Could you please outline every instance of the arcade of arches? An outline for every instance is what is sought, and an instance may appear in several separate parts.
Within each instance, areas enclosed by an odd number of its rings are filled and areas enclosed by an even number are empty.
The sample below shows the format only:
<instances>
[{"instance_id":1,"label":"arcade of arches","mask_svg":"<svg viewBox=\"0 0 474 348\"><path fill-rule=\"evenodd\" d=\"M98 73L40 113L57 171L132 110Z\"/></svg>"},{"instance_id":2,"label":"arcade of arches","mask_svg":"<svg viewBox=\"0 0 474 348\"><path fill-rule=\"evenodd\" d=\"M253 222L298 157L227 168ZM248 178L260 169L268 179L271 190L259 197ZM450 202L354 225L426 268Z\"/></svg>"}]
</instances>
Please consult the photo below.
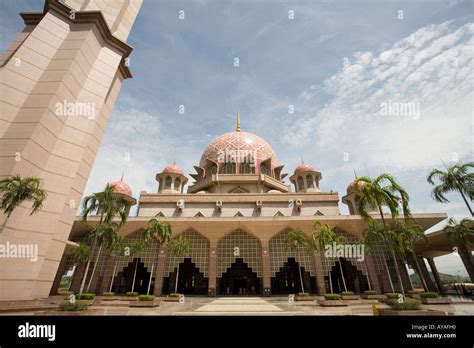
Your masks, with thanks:
<instances>
[{"instance_id":1,"label":"arcade of arches","mask_svg":"<svg viewBox=\"0 0 474 348\"><path fill-rule=\"evenodd\" d=\"M102 254L97 265L91 264L86 284L92 283L87 291L99 293L110 291L117 293L125 293L129 291L159 295L177 292L187 295L208 295L212 296L241 295L284 295L303 292L318 294L347 291L360 293L366 290L390 291L384 266L383 250L376 250L363 261L347 258L327 258L309 249L299 249L293 252L288 250L286 243L288 231L284 230L272 236L266 243L247 231L237 229L222 237L213 245L206 236L195 230L191 229L182 233L190 241L190 255L177 257L167 252L166 248L158 248L157 243L152 243L144 250L130 256ZM83 270L78 267L74 274L70 290L77 291L82 279ZM139 231L127 237L131 241L140 239L143 235ZM339 231L345 237L348 243L356 243L356 238ZM388 260L388 269L394 273L393 262ZM390 281L396 286L396 277L392 274ZM92 260L95 260L97 255L93 255ZM70 267L73 260L68 260Z\"/></svg>"}]
</instances>

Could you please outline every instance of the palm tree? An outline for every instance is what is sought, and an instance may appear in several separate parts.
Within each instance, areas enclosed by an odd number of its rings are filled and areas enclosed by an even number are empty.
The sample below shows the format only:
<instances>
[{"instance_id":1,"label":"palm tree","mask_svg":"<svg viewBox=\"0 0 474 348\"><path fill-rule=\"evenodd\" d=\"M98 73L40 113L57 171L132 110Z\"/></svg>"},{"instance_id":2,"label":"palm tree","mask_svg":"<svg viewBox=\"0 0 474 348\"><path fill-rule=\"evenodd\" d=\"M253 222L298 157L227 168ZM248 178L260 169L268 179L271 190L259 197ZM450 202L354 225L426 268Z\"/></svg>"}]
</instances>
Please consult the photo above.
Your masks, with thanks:
<instances>
[{"instance_id":1,"label":"palm tree","mask_svg":"<svg viewBox=\"0 0 474 348\"><path fill-rule=\"evenodd\" d=\"M170 224L167 222L162 222L154 218L149 220L145 232L145 239L156 240L158 245L158 251L156 254L156 259L158 257L159 250L161 246L166 245L170 242L172 234L172 230ZM153 275L154 265L156 264L156 260L155 260L152 265L148 287L147 294L149 294L152 279Z\"/></svg>"},{"instance_id":2,"label":"palm tree","mask_svg":"<svg viewBox=\"0 0 474 348\"><path fill-rule=\"evenodd\" d=\"M293 252L299 252L300 248L305 248L309 246L310 242L309 238L301 231L299 230L295 230L291 229L288 231L287 240L287 249L289 249ZM305 291L302 277L301 266L302 265L299 265L299 275L302 292L303 294Z\"/></svg>"},{"instance_id":3,"label":"palm tree","mask_svg":"<svg viewBox=\"0 0 474 348\"><path fill-rule=\"evenodd\" d=\"M130 201L121 196L114 195L115 189L113 185L107 184L104 191L92 194L84 198L82 209L82 217L83 221L87 221L89 214L99 214L99 220L96 226L91 232L89 236L92 240L92 252L94 253L96 248L99 247L96 258L93 271L88 286L89 289L100 255L102 249L103 243L109 248L118 237L118 231L125 223L129 213L131 205ZM90 265L91 261L89 257L80 289L80 294L82 294ZM112 220L118 215L120 219L118 223Z\"/></svg>"},{"instance_id":4,"label":"palm tree","mask_svg":"<svg viewBox=\"0 0 474 348\"><path fill-rule=\"evenodd\" d=\"M182 235L177 238L173 239L168 243L168 247L170 251L174 256L179 257L184 256L188 256L190 252L190 244L187 238ZM178 258L178 262L177 271L175 285L175 293L177 293L178 282L179 276L179 270L180 264Z\"/></svg>"},{"instance_id":5,"label":"palm tree","mask_svg":"<svg viewBox=\"0 0 474 348\"><path fill-rule=\"evenodd\" d=\"M398 219L395 222L393 229L391 229L389 235L390 243L394 249L398 257L406 264L406 254L411 252L418 270L420 269L414 247L414 243L419 240L423 240L428 244L428 239L419 225L412 218L407 218L402 220ZM425 280L420 271L420 278L426 291L429 291Z\"/></svg>"},{"instance_id":6,"label":"palm tree","mask_svg":"<svg viewBox=\"0 0 474 348\"><path fill-rule=\"evenodd\" d=\"M458 250L459 254L468 273L472 281L474 281L474 262L471 251L470 247L472 243L469 241L469 237L473 238L474 234L474 221L467 219L463 219L458 224L452 217L448 221L448 225L444 227L444 231L449 239L458 246Z\"/></svg>"},{"instance_id":7,"label":"palm tree","mask_svg":"<svg viewBox=\"0 0 474 348\"><path fill-rule=\"evenodd\" d=\"M359 198L358 203L358 210L362 217L367 221L373 221L373 217L369 215L368 211L369 207L376 208L381 218L384 229L385 235L384 241L391 254L395 267L396 274L403 294L405 293L393 245L389 244L389 228L384 216L382 207L385 206L389 208L392 218L393 223L401 210L405 218L411 217L409 206L409 195L396 181L390 174L383 173L373 180L367 177L363 177L357 178L354 182L354 187L356 194ZM359 187L359 182L364 184Z\"/></svg>"},{"instance_id":8,"label":"palm tree","mask_svg":"<svg viewBox=\"0 0 474 348\"><path fill-rule=\"evenodd\" d=\"M345 238L342 236L337 236L335 232L331 229L329 225L316 220L313 225L313 232L310 238L310 242L309 243L312 249L321 253L325 252L328 245L332 245L334 243L339 244L344 242ZM331 272L331 268L329 271L329 280L330 290L332 294L333 292ZM347 290L345 281L343 273L341 267L341 272L345 289Z\"/></svg>"},{"instance_id":9,"label":"palm tree","mask_svg":"<svg viewBox=\"0 0 474 348\"><path fill-rule=\"evenodd\" d=\"M41 179L36 177L26 177L22 179L20 175L16 175L0 180L0 208L6 216L6 218L0 229L0 233L2 233L10 216L16 207L25 201L32 201L32 210L30 216L42 208L43 203L47 196L47 192L43 189L40 188L41 183Z\"/></svg>"},{"instance_id":10,"label":"palm tree","mask_svg":"<svg viewBox=\"0 0 474 348\"><path fill-rule=\"evenodd\" d=\"M472 201L474 198L474 173L468 171L474 167L474 161L462 164L457 164L450 166L446 166L446 172L438 169L433 169L429 174L427 178L428 183L435 186L432 191L432 195L435 201L442 203L446 203L450 201L444 195L452 191L456 191L460 193L471 215L474 216L474 212L468 202L466 196ZM436 186L434 179L440 182Z\"/></svg>"},{"instance_id":11,"label":"palm tree","mask_svg":"<svg viewBox=\"0 0 474 348\"><path fill-rule=\"evenodd\" d=\"M85 243L81 242L79 242L77 247L73 250L72 254L72 258L74 265L74 274L76 271L78 266L84 263L89 259L91 250L89 245ZM72 286L70 282L69 287Z\"/></svg>"}]
</instances>

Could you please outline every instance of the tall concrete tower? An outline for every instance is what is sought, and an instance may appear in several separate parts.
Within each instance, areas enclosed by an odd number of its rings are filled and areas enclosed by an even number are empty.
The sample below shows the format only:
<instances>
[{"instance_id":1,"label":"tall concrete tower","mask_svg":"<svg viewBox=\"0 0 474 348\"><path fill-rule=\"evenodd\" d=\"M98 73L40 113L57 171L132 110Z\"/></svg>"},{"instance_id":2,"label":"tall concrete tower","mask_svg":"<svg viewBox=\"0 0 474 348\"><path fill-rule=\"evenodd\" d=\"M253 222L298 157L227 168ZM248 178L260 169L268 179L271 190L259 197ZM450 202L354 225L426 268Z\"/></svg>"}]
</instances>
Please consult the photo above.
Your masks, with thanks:
<instances>
[{"instance_id":1,"label":"tall concrete tower","mask_svg":"<svg viewBox=\"0 0 474 348\"><path fill-rule=\"evenodd\" d=\"M62 255L67 246L72 224L113 107L120 90L123 80L132 77L126 59L133 50L126 42L143 0L46 0L43 13L20 13L26 26L13 43L0 57L0 178L17 174L41 178L48 195L41 210L30 216L31 203L26 202L14 210L0 236L0 246L5 252L0 260L0 300L30 299L48 296ZM27 245L38 248L38 257L15 257L14 249ZM5 222L5 216L0 216L0 223Z\"/></svg>"}]
</instances>

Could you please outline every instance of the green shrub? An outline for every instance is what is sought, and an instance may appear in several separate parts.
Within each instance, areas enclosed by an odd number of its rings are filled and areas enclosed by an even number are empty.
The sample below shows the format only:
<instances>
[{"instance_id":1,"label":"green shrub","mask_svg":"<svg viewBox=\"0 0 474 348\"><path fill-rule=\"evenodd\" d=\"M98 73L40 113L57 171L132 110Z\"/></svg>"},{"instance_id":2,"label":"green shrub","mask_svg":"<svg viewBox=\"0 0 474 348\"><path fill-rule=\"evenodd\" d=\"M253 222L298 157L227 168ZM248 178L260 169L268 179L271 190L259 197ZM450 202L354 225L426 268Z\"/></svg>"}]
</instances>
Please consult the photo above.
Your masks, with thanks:
<instances>
[{"instance_id":1,"label":"green shrub","mask_svg":"<svg viewBox=\"0 0 474 348\"><path fill-rule=\"evenodd\" d=\"M59 310L62 311L80 311L85 310L88 308L88 304L84 301L76 301L73 303L72 303L69 301L63 301L59 303Z\"/></svg>"},{"instance_id":2,"label":"green shrub","mask_svg":"<svg viewBox=\"0 0 474 348\"><path fill-rule=\"evenodd\" d=\"M77 294L76 298L82 300L92 300L94 299L96 295L93 293L84 293L81 295Z\"/></svg>"},{"instance_id":3,"label":"green shrub","mask_svg":"<svg viewBox=\"0 0 474 348\"><path fill-rule=\"evenodd\" d=\"M133 297L138 296L138 292L127 292L126 295L127 296Z\"/></svg>"},{"instance_id":4,"label":"green shrub","mask_svg":"<svg viewBox=\"0 0 474 348\"><path fill-rule=\"evenodd\" d=\"M343 295L349 296L350 295L354 295L354 292L350 291L344 291L346 292L342 292L341 295L342 295L345 296Z\"/></svg>"},{"instance_id":5,"label":"green shrub","mask_svg":"<svg viewBox=\"0 0 474 348\"><path fill-rule=\"evenodd\" d=\"M181 295L178 293L171 293L170 292L169 297L178 297Z\"/></svg>"},{"instance_id":6,"label":"green shrub","mask_svg":"<svg viewBox=\"0 0 474 348\"><path fill-rule=\"evenodd\" d=\"M387 293L383 294L388 298L386 299L398 299L400 294L398 293Z\"/></svg>"},{"instance_id":7,"label":"green shrub","mask_svg":"<svg viewBox=\"0 0 474 348\"><path fill-rule=\"evenodd\" d=\"M436 292L422 292L421 294L420 292L420 297L423 298L439 298L439 294Z\"/></svg>"},{"instance_id":8,"label":"green shrub","mask_svg":"<svg viewBox=\"0 0 474 348\"><path fill-rule=\"evenodd\" d=\"M387 300L387 303L392 309L397 310L403 311L404 310L420 310L420 307L421 303L419 300L411 299L407 299L402 303L398 303L398 301L393 299L389 300Z\"/></svg>"},{"instance_id":9,"label":"green shrub","mask_svg":"<svg viewBox=\"0 0 474 348\"><path fill-rule=\"evenodd\" d=\"M113 292L104 292L103 291L102 296L113 296L116 294Z\"/></svg>"},{"instance_id":10,"label":"green shrub","mask_svg":"<svg viewBox=\"0 0 474 348\"><path fill-rule=\"evenodd\" d=\"M341 296L342 295L336 294L325 294L324 296L325 300L340 300Z\"/></svg>"},{"instance_id":11,"label":"green shrub","mask_svg":"<svg viewBox=\"0 0 474 348\"><path fill-rule=\"evenodd\" d=\"M369 295L376 295L379 293L376 291L372 290L371 290L364 291L364 294Z\"/></svg>"},{"instance_id":12,"label":"green shrub","mask_svg":"<svg viewBox=\"0 0 474 348\"><path fill-rule=\"evenodd\" d=\"M138 297L139 301L153 301L155 298L155 296L151 295L139 295Z\"/></svg>"},{"instance_id":13,"label":"green shrub","mask_svg":"<svg viewBox=\"0 0 474 348\"><path fill-rule=\"evenodd\" d=\"M305 293L301 292L302 293L298 293L298 296L309 296L309 293Z\"/></svg>"},{"instance_id":14,"label":"green shrub","mask_svg":"<svg viewBox=\"0 0 474 348\"><path fill-rule=\"evenodd\" d=\"M62 291L58 293L58 295L68 297L75 292L69 291Z\"/></svg>"}]
</instances>

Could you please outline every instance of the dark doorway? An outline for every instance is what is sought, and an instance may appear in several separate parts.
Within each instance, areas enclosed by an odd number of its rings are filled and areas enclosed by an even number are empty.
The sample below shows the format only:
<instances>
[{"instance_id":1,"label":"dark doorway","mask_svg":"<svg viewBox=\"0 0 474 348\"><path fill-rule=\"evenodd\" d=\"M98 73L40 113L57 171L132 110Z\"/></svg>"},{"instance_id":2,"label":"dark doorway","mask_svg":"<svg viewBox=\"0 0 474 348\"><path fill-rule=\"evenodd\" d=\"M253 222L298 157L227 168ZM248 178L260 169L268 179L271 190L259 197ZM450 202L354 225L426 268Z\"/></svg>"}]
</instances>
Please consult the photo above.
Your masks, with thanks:
<instances>
[{"instance_id":1,"label":"dark doorway","mask_svg":"<svg viewBox=\"0 0 474 348\"><path fill-rule=\"evenodd\" d=\"M346 291L344 287L344 280L346 285L347 291L351 291L355 293L361 293L369 289L367 278L362 272L352 265L352 263L344 258L339 258L339 259L332 268L330 273L332 282L333 293L340 293ZM329 278L326 282L327 287L327 291L330 292ZM341 265L342 267L342 275L341 272Z\"/></svg>"},{"instance_id":2,"label":"dark doorway","mask_svg":"<svg viewBox=\"0 0 474 348\"><path fill-rule=\"evenodd\" d=\"M208 278L201 272L199 270L190 258L185 258L183 262L179 266L177 293L188 295L207 295L208 287ZM177 267L175 267L174 272L164 279L164 284L163 289L167 289L169 293L175 293L175 288L177 271Z\"/></svg>"},{"instance_id":3,"label":"dark doorway","mask_svg":"<svg viewBox=\"0 0 474 348\"><path fill-rule=\"evenodd\" d=\"M260 294L260 280L257 276L257 273L252 271L248 264L243 262L243 258L237 258L236 260L226 272L222 274L222 277L218 279L220 295L256 295Z\"/></svg>"},{"instance_id":4,"label":"dark doorway","mask_svg":"<svg viewBox=\"0 0 474 348\"><path fill-rule=\"evenodd\" d=\"M272 294L295 294L303 292L300 277L300 266L298 262L296 262L295 258L288 258L284 264L271 280ZM311 293L316 293L316 279L310 275L310 273L306 271L304 267L301 267L301 278L303 282L304 292Z\"/></svg>"},{"instance_id":5,"label":"dark doorway","mask_svg":"<svg viewBox=\"0 0 474 348\"><path fill-rule=\"evenodd\" d=\"M128 292L132 291L137 292L140 294L146 294L148 290L148 286L150 279L150 273L146 267L145 267L143 262L141 262L139 258L135 258L132 262L129 262L127 266L122 269L114 279L114 285L112 291L122 294ZM151 284L150 291L153 292L153 284ZM135 282L133 281L135 276Z\"/></svg>"}]
</instances>

